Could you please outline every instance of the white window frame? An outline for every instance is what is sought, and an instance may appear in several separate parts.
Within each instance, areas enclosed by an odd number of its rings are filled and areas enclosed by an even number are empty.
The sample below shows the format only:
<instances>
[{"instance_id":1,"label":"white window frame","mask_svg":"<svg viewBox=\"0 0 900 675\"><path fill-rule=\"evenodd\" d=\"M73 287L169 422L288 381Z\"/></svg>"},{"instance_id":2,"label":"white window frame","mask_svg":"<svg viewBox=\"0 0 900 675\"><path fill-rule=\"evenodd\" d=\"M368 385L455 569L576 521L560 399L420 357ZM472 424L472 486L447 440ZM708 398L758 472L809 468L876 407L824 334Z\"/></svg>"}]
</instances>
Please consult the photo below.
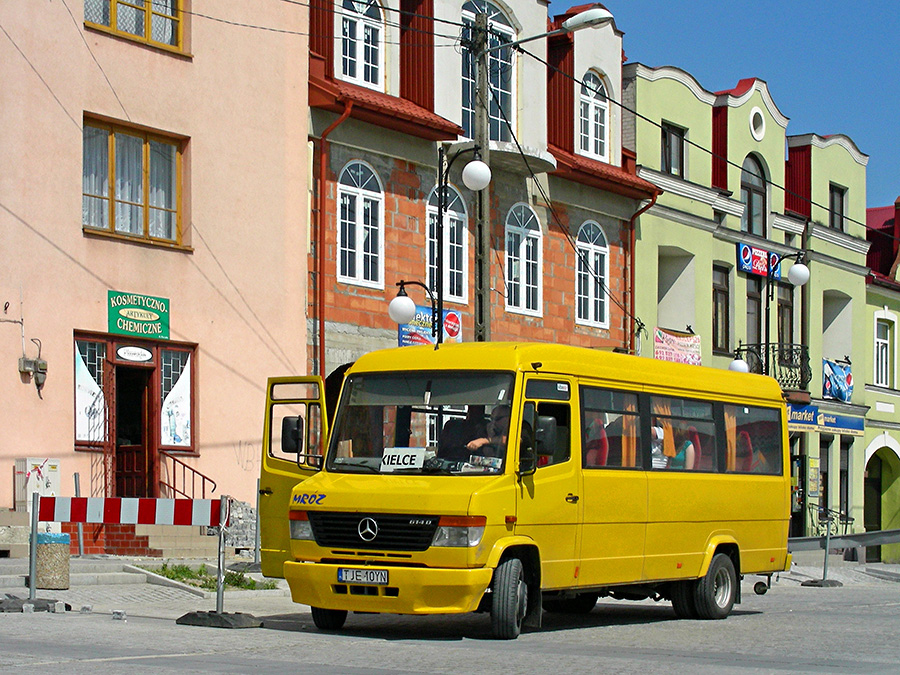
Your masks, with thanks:
<instances>
[{"instance_id":1,"label":"white window frame","mask_svg":"<svg viewBox=\"0 0 900 675\"><path fill-rule=\"evenodd\" d=\"M445 196L443 256L443 278L442 283L443 299L464 304L468 302L468 216L466 206L459 191L451 185L447 185ZM436 276L438 201L438 192L436 187L430 195L427 206L428 237L427 274L429 286L433 291L437 291Z\"/></svg>"},{"instance_id":2,"label":"white window frame","mask_svg":"<svg viewBox=\"0 0 900 675\"><path fill-rule=\"evenodd\" d=\"M487 103L489 109L488 122L489 141L511 142L516 134L517 120L517 85L515 52L508 47L490 52L487 56L488 77L490 90ZM516 41L516 32L510 20L501 9L487 0L469 0L463 5L462 20L465 26L463 34L470 35L475 23L476 11L488 14L488 47ZM467 49L462 52L462 98L461 103L462 123L467 139L474 136L476 75L473 56ZM497 104L498 99L503 106L501 111Z\"/></svg>"},{"instance_id":3,"label":"white window frame","mask_svg":"<svg viewBox=\"0 0 900 675\"><path fill-rule=\"evenodd\" d=\"M338 233L337 278L339 282L379 289L384 289L384 193L379 177L373 168L365 162L355 160L348 163L341 171L338 183L337 205ZM353 218L345 217L345 204L354 204ZM366 222L366 213L377 216L377 223L374 227ZM369 242L366 236L375 233L374 247ZM352 233L348 231L350 226L354 227ZM367 258L370 264L366 265Z\"/></svg>"},{"instance_id":4,"label":"white window frame","mask_svg":"<svg viewBox=\"0 0 900 675\"><path fill-rule=\"evenodd\" d=\"M384 11L377 0L342 0L335 12L335 33L338 37L339 49L335 49L335 74L339 79L379 91L384 91L386 60ZM354 66L355 73L346 72L350 65Z\"/></svg>"},{"instance_id":5,"label":"white window frame","mask_svg":"<svg viewBox=\"0 0 900 675\"><path fill-rule=\"evenodd\" d=\"M576 324L600 328L609 328L608 280L609 276L609 249L608 240L601 225L597 221L589 220L580 226L576 242Z\"/></svg>"},{"instance_id":6,"label":"white window frame","mask_svg":"<svg viewBox=\"0 0 900 675\"><path fill-rule=\"evenodd\" d=\"M534 210L525 203L518 203L513 206L508 213L505 226L506 311L534 316L542 316L542 278L543 274L542 261L542 231L540 222Z\"/></svg>"},{"instance_id":7,"label":"white window frame","mask_svg":"<svg viewBox=\"0 0 900 675\"><path fill-rule=\"evenodd\" d=\"M609 109L607 87L602 77L596 71L590 70L583 77L580 89L576 135L578 139L578 153L607 163L609 156Z\"/></svg>"},{"instance_id":8,"label":"white window frame","mask_svg":"<svg viewBox=\"0 0 900 675\"><path fill-rule=\"evenodd\" d=\"M875 312L874 319L873 350L873 385L888 388L895 388L896 384L897 344L896 336L897 316L886 308ZM878 331L879 324L884 324L888 326L888 335L886 339L879 338Z\"/></svg>"}]
</instances>

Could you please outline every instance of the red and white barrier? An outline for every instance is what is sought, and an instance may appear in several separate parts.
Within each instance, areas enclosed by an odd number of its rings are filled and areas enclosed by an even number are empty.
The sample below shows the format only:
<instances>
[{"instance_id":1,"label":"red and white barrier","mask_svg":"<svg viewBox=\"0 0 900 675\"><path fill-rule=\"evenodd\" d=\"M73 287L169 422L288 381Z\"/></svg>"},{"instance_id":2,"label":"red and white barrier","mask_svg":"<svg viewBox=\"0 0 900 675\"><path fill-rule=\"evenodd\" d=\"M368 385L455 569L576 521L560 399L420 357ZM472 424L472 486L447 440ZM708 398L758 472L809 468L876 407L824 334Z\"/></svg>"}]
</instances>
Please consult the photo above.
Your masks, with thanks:
<instances>
[{"instance_id":1,"label":"red and white barrier","mask_svg":"<svg viewBox=\"0 0 900 675\"><path fill-rule=\"evenodd\" d=\"M110 498L72 497L40 497L39 521L103 524L143 524L201 526L220 526L221 500L199 499Z\"/></svg>"}]
</instances>

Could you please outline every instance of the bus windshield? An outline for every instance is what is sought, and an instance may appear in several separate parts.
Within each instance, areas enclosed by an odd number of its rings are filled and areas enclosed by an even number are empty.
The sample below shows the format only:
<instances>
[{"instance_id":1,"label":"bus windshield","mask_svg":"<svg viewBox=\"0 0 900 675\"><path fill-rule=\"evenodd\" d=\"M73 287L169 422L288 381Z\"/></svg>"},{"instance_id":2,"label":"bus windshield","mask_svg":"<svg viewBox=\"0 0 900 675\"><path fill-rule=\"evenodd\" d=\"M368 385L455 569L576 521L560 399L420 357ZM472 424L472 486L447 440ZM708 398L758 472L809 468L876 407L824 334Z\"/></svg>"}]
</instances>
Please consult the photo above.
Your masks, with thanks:
<instances>
[{"instance_id":1,"label":"bus windshield","mask_svg":"<svg viewBox=\"0 0 900 675\"><path fill-rule=\"evenodd\" d=\"M514 377L512 373L470 372L432 372L414 371L352 375L348 377L335 418L326 464L326 471L347 473L482 475L502 473L505 465L510 421L510 407Z\"/></svg>"}]
</instances>

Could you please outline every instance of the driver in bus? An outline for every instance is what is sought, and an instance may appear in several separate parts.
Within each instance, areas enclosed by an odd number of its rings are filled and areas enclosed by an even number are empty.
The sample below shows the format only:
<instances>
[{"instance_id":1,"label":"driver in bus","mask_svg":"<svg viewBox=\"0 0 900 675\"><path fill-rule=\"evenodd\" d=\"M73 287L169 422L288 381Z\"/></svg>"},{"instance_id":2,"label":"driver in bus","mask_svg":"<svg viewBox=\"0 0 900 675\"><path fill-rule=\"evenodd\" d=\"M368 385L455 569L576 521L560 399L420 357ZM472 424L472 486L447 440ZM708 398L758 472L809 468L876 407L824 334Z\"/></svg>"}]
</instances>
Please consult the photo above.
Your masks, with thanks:
<instances>
[{"instance_id":1,"label":"driver in bus","mask_svg":"<svg viewBox=\"0 0 900 675\"><path fill-rule=\"evenodd\" d=\"M466 448L471 452L477 452L488 455L501 456L505 450L508 438L511 410L509 405L504 404L496 406L492 411L490 422L487 424L487 435L467 442Z\"/></svg>"}]
</instances>

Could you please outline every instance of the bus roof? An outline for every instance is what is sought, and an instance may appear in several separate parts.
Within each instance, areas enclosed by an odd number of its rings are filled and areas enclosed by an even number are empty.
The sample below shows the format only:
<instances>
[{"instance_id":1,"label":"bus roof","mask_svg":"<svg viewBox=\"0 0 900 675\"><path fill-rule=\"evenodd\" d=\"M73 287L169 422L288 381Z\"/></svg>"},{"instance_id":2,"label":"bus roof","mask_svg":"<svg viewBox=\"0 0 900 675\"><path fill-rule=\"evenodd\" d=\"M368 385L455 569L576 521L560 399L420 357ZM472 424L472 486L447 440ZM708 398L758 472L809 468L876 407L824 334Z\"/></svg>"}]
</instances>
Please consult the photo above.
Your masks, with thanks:
<instances>
[{"instance_id":1,"label":"bus roof","mask_svg":"<svg viewBox=\"0 0 900 675\"><path fill-rule=\"evenodd\" d=\"M677 393L713 394L721 396L783 402L782 389L772 377L734 372L722 369L676 363L601 350L548 343L499 342L442 343L437 349L432 345L401 347L371 352L359 358L347 373L417 370L430 371L444 370L517 371L575 375L604 381L614 387L617 383L628 388L635 385Z\"/></svg>"}]
</instances>

